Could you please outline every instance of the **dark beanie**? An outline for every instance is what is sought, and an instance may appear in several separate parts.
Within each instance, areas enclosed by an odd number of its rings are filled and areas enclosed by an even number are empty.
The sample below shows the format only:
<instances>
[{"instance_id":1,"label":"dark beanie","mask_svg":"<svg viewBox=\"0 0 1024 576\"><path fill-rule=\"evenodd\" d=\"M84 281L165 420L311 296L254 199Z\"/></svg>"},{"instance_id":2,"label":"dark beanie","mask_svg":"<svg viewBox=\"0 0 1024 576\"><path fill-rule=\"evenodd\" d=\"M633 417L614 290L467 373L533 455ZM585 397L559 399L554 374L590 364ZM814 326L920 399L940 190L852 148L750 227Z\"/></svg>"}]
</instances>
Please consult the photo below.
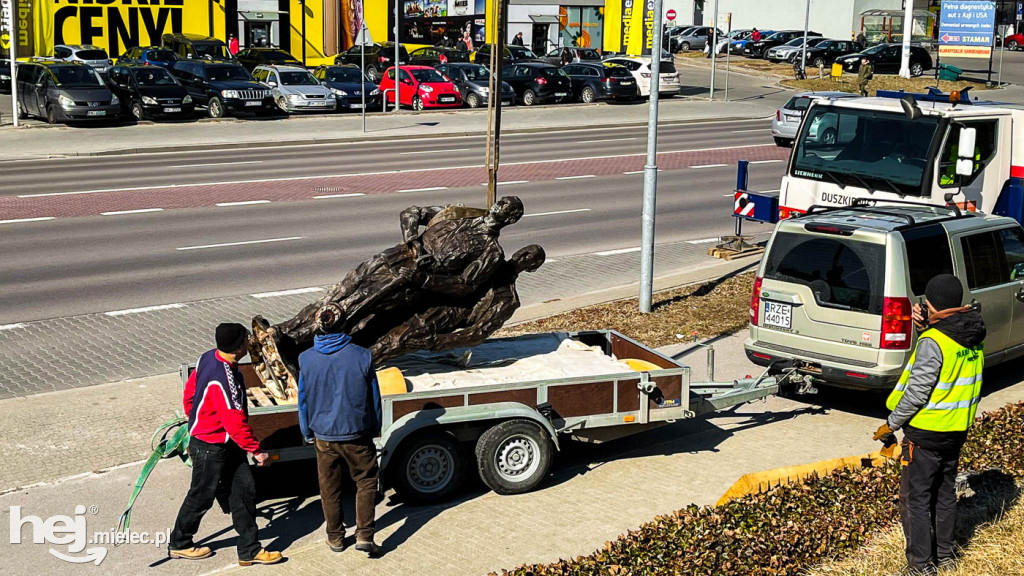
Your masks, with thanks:
<instances>
[{"instance_id":1,"label":"dark beanie","mask_svg":"<svg viewBox=\"0 0 1024 576\"><path fill-rule=\"evenodd\" d=\"M954 275L948 274L941 274L932 278L927 284L925 291L926 298L937 311L953 308L957 308L962 305L963 295L963 288L961 283Z\"/></svg>"},{"instance_id":2,"label":"dark beanie","mask_svg":"<svg viewBox=\"0 0 1024 576\"><path fill-rule=\"evenodd\" d=\"M236 323L221 323L216 329L216 341L217 349L226 353L234 353L241 347L248 337L248 331L243 325Z\"/></svg>"}]
</instances>

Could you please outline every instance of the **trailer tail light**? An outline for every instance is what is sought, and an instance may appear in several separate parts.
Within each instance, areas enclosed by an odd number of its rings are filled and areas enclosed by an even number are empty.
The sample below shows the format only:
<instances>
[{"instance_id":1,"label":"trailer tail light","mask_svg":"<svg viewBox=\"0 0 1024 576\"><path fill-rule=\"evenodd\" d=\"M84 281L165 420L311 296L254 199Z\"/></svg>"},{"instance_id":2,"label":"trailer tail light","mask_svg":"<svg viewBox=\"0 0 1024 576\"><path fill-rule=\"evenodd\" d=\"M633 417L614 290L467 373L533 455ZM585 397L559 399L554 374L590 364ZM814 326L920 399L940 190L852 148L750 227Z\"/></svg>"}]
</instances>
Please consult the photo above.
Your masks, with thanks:
<instances>
[{"instance_id":1,"label":"trailer tail light","mask_svg":"<svg viewBox=\"0 0 1024 576\"><path fill-rule=\"evenodd\" d=\"M883 308L881 332L881 349L905 350L910 348L912 329L912 308L910 300L905 297L885 297L883 301Z\"/></svg>"},{"instance_id":2,"label":"trailer tail light","mask_svg":"<svg viewBox=\"0 0 1024 576\"><path fill-rule=\"evenodd\" d=\"M762 277L756 277L753 287L749 315L750 313L750 324L757 327L759 320L759 304L762 282Z\"/></svg>"}]
</instances>

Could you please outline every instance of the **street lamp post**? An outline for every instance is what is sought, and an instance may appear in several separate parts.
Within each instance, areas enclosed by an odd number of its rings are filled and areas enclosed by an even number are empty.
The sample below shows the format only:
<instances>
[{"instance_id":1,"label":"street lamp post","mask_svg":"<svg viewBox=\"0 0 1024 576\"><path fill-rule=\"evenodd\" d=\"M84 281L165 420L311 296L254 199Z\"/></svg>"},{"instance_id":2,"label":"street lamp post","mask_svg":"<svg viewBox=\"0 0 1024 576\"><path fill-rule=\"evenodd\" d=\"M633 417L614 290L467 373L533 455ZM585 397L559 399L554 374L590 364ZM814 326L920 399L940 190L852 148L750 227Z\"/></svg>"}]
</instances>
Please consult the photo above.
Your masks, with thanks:
<instances>
[{"instance_id":1,"label":"street lamp post","mask_svg":"<svg viewBox=\"0 0 1024 576\"><path fill-rule=\"evenodd\" d=\"M657 184L657 133L660 74L661 46L654 46L652 40L651 61L651 85L649 105L647 160L644 170L642 217L641 268L639 306L641 312L648 313L652 311L656 198ZM654 15L653 30L662 30L663 0L654 0Z\"/></svg>"},{"instance_id":2,"label":"street lamp post","mask_svg":"<svg viewBox=\"0 0 1024 576\"><path fill-rule=\"evenodd\" d=\"M809 20L810 4L811 0L807 0L805 12L805 23L803 40L801 62L801 70L803 74L806 74L806 59L807 43L809 27Z\"/></svg>"},{"instance_id":3,"label":"street lamp post","mask_svg":"<svg viewBox=\"0 0 1024 576\"><path fill-rule=\"evenodd\" d=\"M301 15L301 33L302 43L301 54L303 66L305 67L307 59L306 54L306 15L305 0L299 0Z\"/></svg>"},{"instance_id":4,"label":"street lamp post","mask_svg":"<svg viewBox=\"0 0 1024 576\"><path fill-rule=\"evenodd\" d=\"M12 0L0 0L11 8L8 10L9 18L7 26L9 42L10 74L11 93L12 103L12 114L13 124L15 127L19 126L19 109L16 70L17 50L18 35L15 26L15 7Z\"/></svg>"},{"instance_id":5,"label":"street lamp post","mask_svg":"<svg viewBox=\"0 0 1024 576\"><path fill-rule=\"evenodd\" d=\"M903 40L902 44L901 65L899 75L904 78L911 78L910 65L910 60L911 42L913 30L913 14L914 2L911 0L904 0L905 6Z\"/></svg>"}]
</instances>

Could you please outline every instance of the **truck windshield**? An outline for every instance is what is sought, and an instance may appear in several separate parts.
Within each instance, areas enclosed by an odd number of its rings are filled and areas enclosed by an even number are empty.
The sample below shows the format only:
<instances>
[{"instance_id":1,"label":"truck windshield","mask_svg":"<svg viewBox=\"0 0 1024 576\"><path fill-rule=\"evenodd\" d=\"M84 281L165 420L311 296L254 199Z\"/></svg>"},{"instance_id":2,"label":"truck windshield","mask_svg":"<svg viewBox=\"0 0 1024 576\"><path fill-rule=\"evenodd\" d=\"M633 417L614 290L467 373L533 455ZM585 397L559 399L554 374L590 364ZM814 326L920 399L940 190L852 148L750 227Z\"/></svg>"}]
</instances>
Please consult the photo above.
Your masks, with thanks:
<instances>
[{"instance_id":1,"label":"truck windshield","mask_svg":"<svg viewBox=\"0 0 1024 576\"><path fill-rule=\"evenodd\" d=\"M874 191L894 192L903 195L921 196L923 178L929 162L928 154L934 139L938 137L938 118L926 116L911 122L901 113L818 105L811 108L798 136L791 175L800 178L834 182L841 186L852 185Z\"/></svg>"}]
</instances>

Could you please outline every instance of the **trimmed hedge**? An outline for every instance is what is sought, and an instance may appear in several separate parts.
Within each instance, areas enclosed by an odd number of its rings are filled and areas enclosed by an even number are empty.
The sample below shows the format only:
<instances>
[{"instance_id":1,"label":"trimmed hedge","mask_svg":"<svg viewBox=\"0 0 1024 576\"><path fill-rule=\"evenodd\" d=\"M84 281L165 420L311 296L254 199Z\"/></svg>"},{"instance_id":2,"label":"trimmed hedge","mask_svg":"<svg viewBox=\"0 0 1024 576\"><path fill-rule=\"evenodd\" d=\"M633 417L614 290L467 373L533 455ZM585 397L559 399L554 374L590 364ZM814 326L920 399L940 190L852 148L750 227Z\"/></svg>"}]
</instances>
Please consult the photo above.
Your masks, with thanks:
<instances>
[{"instance_id":1,"label":"trimmed hedge","mask_svg":"<svg viewBox=\"0 0 1024 576\"><path fill-rule=\"evenodd\" d=\"M502 576L655 575L789 576L799 574L808 567L842 555L862 544L871 532L898 519L899 466L893 461L879 469L839 470L830 475L740 498L714 508L692 505L668 515L658 517L591 554L546 565L528 565L500 572ZM999 468L1016 477L1024 477L1024 401L980 416L970 433L960 462L963 470Z\"/></svg>"}]
</instances>

